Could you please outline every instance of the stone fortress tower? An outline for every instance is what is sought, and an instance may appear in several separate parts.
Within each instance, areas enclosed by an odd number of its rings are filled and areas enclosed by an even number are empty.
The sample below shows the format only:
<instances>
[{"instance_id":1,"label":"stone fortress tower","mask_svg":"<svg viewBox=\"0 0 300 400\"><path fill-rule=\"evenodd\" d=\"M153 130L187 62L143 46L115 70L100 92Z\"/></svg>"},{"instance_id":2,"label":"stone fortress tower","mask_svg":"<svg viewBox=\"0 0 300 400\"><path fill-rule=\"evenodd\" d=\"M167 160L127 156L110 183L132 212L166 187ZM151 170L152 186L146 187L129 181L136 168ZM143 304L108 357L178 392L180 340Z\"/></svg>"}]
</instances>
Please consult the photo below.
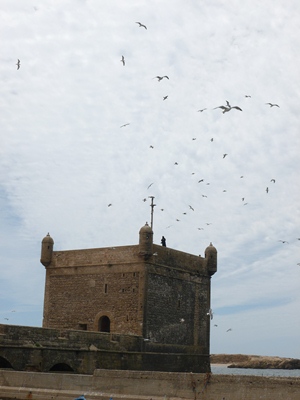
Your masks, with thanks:
<instances>
[{"instance_id":1,"label":"stone fortress tower","mask_svg":"<svg viewBox=\"0 0 300 400\"><path fill-rule=\"evenodd\" d=\"M127 335L137 337L143 342L143 353L156 353L155 370L170 370L204 372L209 371L210 303L211 277L217 270L217 251L211 243L206 249L204 258L159 245L153 244L153 231L147 223L139 230L139 244L135 245L77 250L53 251L54 242L49 234L42 240L41 261L46 270L43 328L110 333L110 335ZM166 361L166 354L175 356L177 366L170 367L170 361Z\"/></svg>"}]
</instances>

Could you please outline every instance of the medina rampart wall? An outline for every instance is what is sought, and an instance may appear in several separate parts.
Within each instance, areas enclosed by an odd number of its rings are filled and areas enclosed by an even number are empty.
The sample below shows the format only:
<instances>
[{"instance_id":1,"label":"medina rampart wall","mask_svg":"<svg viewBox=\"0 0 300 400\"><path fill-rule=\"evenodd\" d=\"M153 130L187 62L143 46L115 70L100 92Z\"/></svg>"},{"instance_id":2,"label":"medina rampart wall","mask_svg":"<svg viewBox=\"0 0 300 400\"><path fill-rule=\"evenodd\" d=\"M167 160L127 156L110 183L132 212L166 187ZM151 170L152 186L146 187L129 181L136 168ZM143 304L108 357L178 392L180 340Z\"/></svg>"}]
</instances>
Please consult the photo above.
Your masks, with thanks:
<instances>
[{"instance_id":1,"label":"medina rampart wall","mask_svg":"<svg viewBox=\"0 0 300 400\"><path fill-rule=\"evenodd\" d=\"M0 368L10 368L16 371L50 372L67 371L79 374L93 374L95 369L100 369L152 371L185 371L206 372L210 371L209 355L193 353L189 346L168 345L146 341L141 337L129 335L120 335L111 333L52 329L7 325L0 325Z\"/></svg>"},{"instance_id":2,"label":"medina rampart wall","mask_svg":"<svg viewBox=\"0 0 300 400\"><path fill-rule=\"evenodd\" d=\"M0 370L0 390L2 399L18 399L47 400L51 399L62 400L72 400L76 397L84 394L87 400L106 400L111 397L115 400L127 399L138 400L164 400L168 399L215 400L227 399L234 400L298 400L300 391L300 378L283 378L248 376L218 375L183 373L123 371L97 370L91 375L53 374L48 373L20 372Z\"/></svg>"}]
</instances>

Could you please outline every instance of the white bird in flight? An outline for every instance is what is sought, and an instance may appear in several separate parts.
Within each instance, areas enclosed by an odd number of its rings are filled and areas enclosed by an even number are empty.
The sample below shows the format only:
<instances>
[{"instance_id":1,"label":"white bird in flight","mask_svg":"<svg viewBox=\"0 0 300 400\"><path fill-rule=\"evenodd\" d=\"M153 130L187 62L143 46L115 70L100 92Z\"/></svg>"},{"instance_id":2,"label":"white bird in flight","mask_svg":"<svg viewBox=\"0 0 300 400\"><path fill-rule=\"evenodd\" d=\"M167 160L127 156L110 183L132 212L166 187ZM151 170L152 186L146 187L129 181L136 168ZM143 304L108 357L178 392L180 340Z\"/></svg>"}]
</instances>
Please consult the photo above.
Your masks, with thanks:
<instances>
[{"instance_id":1,"label":"white bird in flight","mask_svg":"<svg viewBox=\"0 0 300 400\"><path fill-rule=\"evenodd\" d=\"M144 27L147 31L147 27L143 24L139 22L135 22L140 25L138 26L140 27Z\"/></svg>"},{"instance_id":2,"label":"white bird in flight","mask_svg":"<svg viewBox=\"0 0 300 400\"><path fill-rule=\"evenodd\" d=\"M273 106L280 108L278 104L271 103L266 103L266 104L271 106L269 107L275 107Z\"/></svg>"},{"instance_id":3,"label":"white bird in flight","mask_svg":"<svg viewBox=\"0 0 300 400\"><path fill-rule=\"evenodd\" d=\"M236 106L231 106L229 102L226 99L226 106L219 106L214 108L214 109L221 108L223 111L223 115L225 112L229 112L232 109L236 109L240 111L242 111L242 109L240 107Z\"/></svg>"},{"instance_id":4,"label":"white bird in flight","mask_svg":"<svg viewBox=\"0 0 300 400\"><path fill-rule=\"evenodd\" d=\"M157 76L153 78L153 79L157 78L158 80L159 83L162 79L167 78L169 81L169 77L167 76Z\"/></svg>"}]
</instances>

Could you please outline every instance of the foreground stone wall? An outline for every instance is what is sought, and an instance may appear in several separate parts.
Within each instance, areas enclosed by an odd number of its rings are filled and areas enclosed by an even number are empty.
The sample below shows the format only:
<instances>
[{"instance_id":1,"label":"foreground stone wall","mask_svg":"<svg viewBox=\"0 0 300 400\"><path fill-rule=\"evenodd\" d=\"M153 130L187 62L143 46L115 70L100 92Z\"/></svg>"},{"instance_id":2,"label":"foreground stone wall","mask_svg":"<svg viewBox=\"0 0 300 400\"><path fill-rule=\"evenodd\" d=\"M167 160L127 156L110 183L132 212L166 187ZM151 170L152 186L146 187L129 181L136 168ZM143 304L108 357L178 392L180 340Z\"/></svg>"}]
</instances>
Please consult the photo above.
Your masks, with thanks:
<instances>
[{"instance_id":1,"label":"foreground stone wall","mask_svg":"<svg viewBox=\"0 0 300 400\"><path fill-rule=\"evenodd\" d=\"M194 353L195 347L162 344L149 341L137 336L93 332L24 327L0 324L0 368L10 368L16 371L55 372L62 371L68 371L80 374L93 374L95 369L154 371L168 371L172 372L187 371L202 373L210 371L209 354Z\"/></svg>"},{"instance_id":2,"label":"foreground stone wall","mask_svg":"<svg viewBox=\"0 0 300 400\"><path fill-rule=\"evenodd\" d=\"M53 399L62 400L73 399L83 393L87 400L108 400L111 396L114 400L129 399L139 400L182 399L194 399L217 400L225 398L225 400L298 400L300 391L300 378L281 378L249 376L217 375L182 373L122 371L96 370L92 376L82 375L35 373L29 372L19 372L0 370L0 390L2 399L22 399L45 400Z\"/></svg>"}]
</instances>

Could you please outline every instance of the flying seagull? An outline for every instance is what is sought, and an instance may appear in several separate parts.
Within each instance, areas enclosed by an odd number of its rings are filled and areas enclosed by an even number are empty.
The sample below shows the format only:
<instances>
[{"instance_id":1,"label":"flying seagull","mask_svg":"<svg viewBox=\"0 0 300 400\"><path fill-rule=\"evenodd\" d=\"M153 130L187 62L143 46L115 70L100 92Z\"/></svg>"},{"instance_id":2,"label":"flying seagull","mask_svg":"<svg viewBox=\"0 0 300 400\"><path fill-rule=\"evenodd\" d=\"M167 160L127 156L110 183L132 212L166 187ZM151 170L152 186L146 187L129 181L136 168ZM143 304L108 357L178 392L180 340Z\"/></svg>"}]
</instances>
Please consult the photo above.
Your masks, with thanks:
<instances>
[{"instance_id":1,"label":"flying seagull","mask_svg":"<svg viewBox=\"0 0 300 400\"><path fill-rule=\"evenodd\" d=\"M245 98L251 98L251 95L245 95Z\"/></svg>"},{"instance_id":2,"label":"flying seagull","mask_svg":"<svg viewBox=\"0 0 300 400\"><path fill-rule=\"evenodd\" d=\"M266 193L268 193L269 189L270 188L266 187Z\"/></svg>"},{"instance_id":3,"label":"flying seagull","mask_svg":"<svg viewBox=\"0 0 300 400\"><path fill-rule=\"evenodd\" d=\"M223 158L224 158L229 154L224 153L226 154L223 154Z\"/></svg>"},{"instance_id":4,"label":"flying seagull","mask_svg":"<svg viewBox=\"0 0 300 400\"><path fill-rule=\"evenodd\" d=\"M232 331L232 329L230 328L225 331L227 332Z\"/></svg>"},{"instance_id":5,"label":"flying seagull","mask_svg":"<svg viewBox=\"0 0 300 400\"><path fill-rule=\"evenodd\" d=\"M17 66L17 70L20 69L20 60L18 59L16 64Z\"/></svg>"},{"instance_id":6,"label":"flying seagull","mask_svg":"<svg viewBox=\"0 0 300 400\"><path fill-rule=\"evenodd\" d=\"M167 95L163 97L163 100L166 100L168 97L168 95Z\"/></svg>"},{"instance_id":7,"label":"flying seagull","mask_svg":"<svg viewBox=\"0 0 300 400\"><path fill-rule=\"evenodd\" d=\"M202 112L206 110L208 108L203 108L205 109L201 109L196 112Z\"/></svg>"},{"instance_id":8,"label":"flying seagull","mask_svg":"<svg viewBox=\"0 0 300 400\"><path fill-rule=\"evenodd\" d=\"M148 189L155 183L152 183L148 185L147 189Z\"/></svg>"},{"instance_id":9,"label":"flying seagull","mask_svg":"<svg viewBox=\"0 0 300 400\"><path fill-rule=\"evenodd\" d=\"M122 59L120 60L123 64L124 67L125 65L125 59L123 55L122 54Z\"/></svg>"},{"instance_id":10,"label":"flying seagull","mask_svg":"<svg viewBox=\"0 0 300 400\"><path fill-rule=\"evenodd\" d=\"M279 240L280 243L281 241L284 245L284 243L288 243L288 242L283 240Z\"/></svg>"},{"instance_id":11,"label":"flying seagull","mask_svg":"<svg viewBox=\"0 0 300 400\"><path fill-rule=\"evenodd\" d=\"M194 210L194 209L190 204L189 207L193 212Z\"/></svg>"},{"instance_id":12,"label":"flying seagull","mask_svg":"<svg viewBox=\"0 0 300 400\"><path fill-rule=\"evenodd\" d=\"M162 79L167 78L169 81L169 77L167 76L157 76L153 78L153 79L157 78L158 80L159 83Z\"/></svg>"},{"instance_id":13,"label":"flying seagull","mask_svg":"<svg viewBox=\"0 0 300 400\"><path fill-rule=\"evenodd\" d=\"M271 179L271 181L269 181L275 183L275 179Z\"/></svg>"},{"instance_id":14,"label":"flying seagull","mask_svg":"<svg viewBox=\"0 0 300 400\"><path fill-rule=\"evenodd\" d=\"M267 103L266 104L271 106L269 107L274 107L275 106L279 108L280 108L278 104L271 103Z\"/></svg>"},{"instance_id":15,"label":"flying seagull","mask_svg":"<svg viewBox=\"0 0 300 400\"><path fill-rule=\"evenodd\" d=\"M213 319L213 312L211 308L210 308L208 312L207 313L208 317L209 315L211 320Z\"/></svg>"},{"instance_id":16,"label":"flying seagull","mask_svg":"<svg viewBox=\"0 0 300 400\"><path fill-rule=\"evenodd\" d=\"M144 27L147 31L147 27L143 24L139 22L135 22L140 25L138 26L140 27Z\"/></svg>"},{"instance_id":17,"label":"flying seagull","mask_svg":"<svg viewBox=\"0 0 300 400\"><path fill-rule=\"evenodd\" d=\"M223 115L225 112L229 112L232 109L236 109L240 111L242 111L242 109L240 107L236 106L231 106L229 102L226 99L226 106L219 106L214 108L214 109L221 108L223 111Z\"/></svg>"},{"instance_id":18,"label":"flying seagull","mask_svg":"<svg viewBox=\"0 0 300 400\"><path fill-rule=\"evenodd\" d=\"M108 204L108 207L111 207L112 205L112 203Z\"/></svg>"},{"instance_id":19,"label":"flying seagull","mask_svg":"<svg viewBox=\"0 0 300 400\"><path fill-rule=\"evenodd\" d=\"M130 125L130 123L126 123L126 124L120 126L120 128L125 127L129 125Z\"/></svg>"}]
</instances>

